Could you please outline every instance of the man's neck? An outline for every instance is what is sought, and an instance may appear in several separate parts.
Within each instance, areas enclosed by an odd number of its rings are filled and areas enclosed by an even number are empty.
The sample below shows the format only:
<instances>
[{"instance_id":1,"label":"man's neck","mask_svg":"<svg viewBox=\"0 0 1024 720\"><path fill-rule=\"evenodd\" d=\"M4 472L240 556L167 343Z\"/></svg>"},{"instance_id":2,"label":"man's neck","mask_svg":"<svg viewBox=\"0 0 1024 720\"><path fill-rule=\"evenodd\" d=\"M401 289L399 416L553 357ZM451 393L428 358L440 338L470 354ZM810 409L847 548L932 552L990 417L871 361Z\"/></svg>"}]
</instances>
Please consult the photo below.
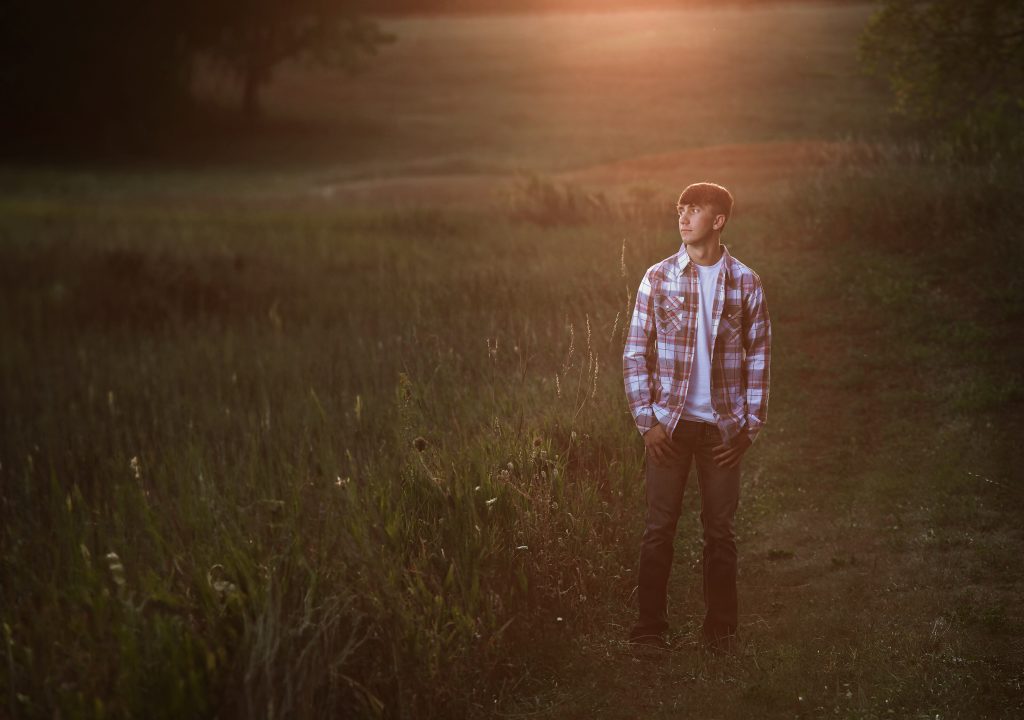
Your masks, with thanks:
<instances>
[{"instance_id":1,"label":"man's neck","mask_svg":"<svg viewBox=\"0 0 1024 720\"><path fill-rule=\"evenodd\" d=\"M690 260L698 265L709 266L716 264L721 258L723 253L721 243L717 241L713 243L689 245L685 249Z\"/></svg>"}]
</instances>

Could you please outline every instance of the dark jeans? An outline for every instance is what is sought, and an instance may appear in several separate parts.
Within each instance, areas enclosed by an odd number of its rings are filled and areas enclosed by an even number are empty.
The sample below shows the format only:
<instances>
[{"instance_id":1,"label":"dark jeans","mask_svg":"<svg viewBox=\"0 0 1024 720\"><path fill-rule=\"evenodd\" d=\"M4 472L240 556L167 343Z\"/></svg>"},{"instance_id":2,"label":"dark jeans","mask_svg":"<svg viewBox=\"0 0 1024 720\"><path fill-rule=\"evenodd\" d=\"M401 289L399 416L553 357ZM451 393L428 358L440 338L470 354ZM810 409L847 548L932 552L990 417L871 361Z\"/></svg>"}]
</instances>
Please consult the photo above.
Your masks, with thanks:
<instances>
[{"instance_id":1,"label":"dark jeans","mask_svg":"<svg viewBox=\"0 0 1024 720\"><path fill-rule=\"evenodd\" d=\"M681 420L673 433L672 442L681 457L667 465L660 465L648 454L645 479L647 503L646 521L639 561L638 595L639 599L639 620L630 635L660 634L668 630L667 609L667 585L672 563L674 538L690 467L695 458L701 502L700 518L703 526L703 588L706 612L703 628L704 638L715 639L735 634L738 618L736 580L737 557L734 519L738 504L740 467L722 468L714 462L712 450L723 442L717 426L707 423Z\"/></svg>"}]
</instances>

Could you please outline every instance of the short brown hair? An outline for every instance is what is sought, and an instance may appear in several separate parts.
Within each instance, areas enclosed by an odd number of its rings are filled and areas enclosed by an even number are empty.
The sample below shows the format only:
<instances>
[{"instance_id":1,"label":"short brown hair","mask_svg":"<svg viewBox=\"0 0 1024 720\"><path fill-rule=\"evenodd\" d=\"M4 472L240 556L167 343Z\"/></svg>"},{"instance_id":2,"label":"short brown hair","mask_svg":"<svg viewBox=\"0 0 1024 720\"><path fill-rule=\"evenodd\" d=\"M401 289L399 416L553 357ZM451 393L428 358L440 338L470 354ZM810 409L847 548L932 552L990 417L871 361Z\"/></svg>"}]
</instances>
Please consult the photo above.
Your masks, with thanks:
<instances>
[{"instance_id":1,"label":"short brown hair","mask_svg":"<svg viewBox=\"0 0 1024 720\"><path fill-rule=\"evenodd\" d=\"M734 203L733 195L723 186L709 182L699 182L690 185L684 189L677 202L677 207L687 204L709 206L713 208L717 214L724 214L727 222L731 215Z\"/></svg>"}]
</instances>

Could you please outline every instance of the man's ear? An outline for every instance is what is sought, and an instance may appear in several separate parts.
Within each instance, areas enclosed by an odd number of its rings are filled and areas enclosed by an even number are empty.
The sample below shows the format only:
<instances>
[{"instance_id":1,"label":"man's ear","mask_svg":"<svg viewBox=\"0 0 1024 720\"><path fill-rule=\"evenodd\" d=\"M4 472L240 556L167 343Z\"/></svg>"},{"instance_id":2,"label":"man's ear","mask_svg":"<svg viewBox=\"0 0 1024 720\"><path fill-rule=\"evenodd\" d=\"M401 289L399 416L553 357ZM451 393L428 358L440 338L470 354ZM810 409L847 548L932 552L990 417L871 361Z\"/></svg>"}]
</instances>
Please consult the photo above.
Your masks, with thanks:
<instances>
[{"instance_id":1,"label":"man's ear","mask_svg":"<svg viewBox=\"0 0 1024 720\"><path fill-rule=\"evenodd\" d=\"M722 230L726 222L726 216L723 214L719 214L715 216L713 223L713 230Z\"/></svg>"}]
</instances>

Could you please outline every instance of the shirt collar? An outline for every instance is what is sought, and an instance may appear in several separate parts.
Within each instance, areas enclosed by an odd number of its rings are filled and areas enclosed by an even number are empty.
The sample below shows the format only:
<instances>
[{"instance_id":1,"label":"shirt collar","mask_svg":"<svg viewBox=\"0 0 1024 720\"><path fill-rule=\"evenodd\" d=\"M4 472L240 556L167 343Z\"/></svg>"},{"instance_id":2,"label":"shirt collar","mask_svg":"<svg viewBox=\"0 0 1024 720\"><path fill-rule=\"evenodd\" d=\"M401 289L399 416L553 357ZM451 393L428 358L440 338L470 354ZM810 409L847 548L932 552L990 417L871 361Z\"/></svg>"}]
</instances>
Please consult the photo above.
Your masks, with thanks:
<instances>
[{"instance_id":1,"label":"shirt collar","mask_svg":"<svg viewBox=\"0 0 1024 720\"><path fill-rule=\"evenodd\" d=\"M677 256L678 267L681 275L686 271L687 266L692 263L686 250L685 246L681 246ZM730 279L732 272L732 259L725 244L720 245L722 249L723 265L726 275L726 279Z\"/></svg>"}]
</instances>

